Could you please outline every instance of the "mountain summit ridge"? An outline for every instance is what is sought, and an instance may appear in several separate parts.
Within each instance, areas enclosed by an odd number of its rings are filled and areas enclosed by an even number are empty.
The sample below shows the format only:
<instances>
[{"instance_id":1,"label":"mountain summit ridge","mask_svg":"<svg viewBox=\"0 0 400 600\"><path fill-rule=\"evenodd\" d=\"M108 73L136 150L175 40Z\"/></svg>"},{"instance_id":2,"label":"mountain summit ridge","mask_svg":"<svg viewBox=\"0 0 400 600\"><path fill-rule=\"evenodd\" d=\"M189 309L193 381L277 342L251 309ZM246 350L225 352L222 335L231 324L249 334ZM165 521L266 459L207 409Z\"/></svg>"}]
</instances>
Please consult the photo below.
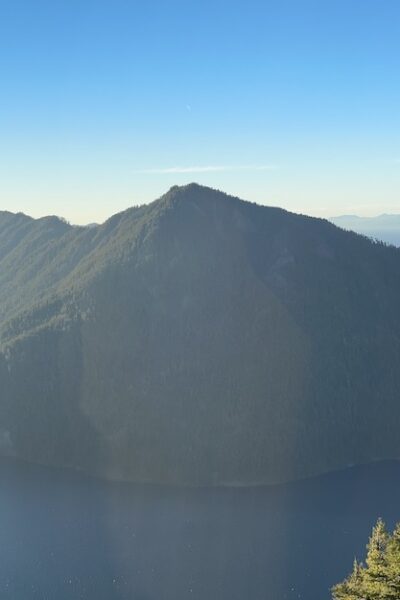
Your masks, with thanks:
<instances>
[{"instance_id":1,"label":"mountain summit ridge","mask_svg":"<svg viewBox=\"0 0 400 600\"><path fill-rule=\"evenodd\" d=\"M400 251L340 229L329 222L251 203L196 184L172 188L157 201L121 212L96 227L72 227L60 220L19 221L0 216L0 452L39 462L82 469L108 477L140 481L194 485L272 483L305 477L348 465L399 456L400 409L398 405L400 345Z\"/></svg>"}]
</instances>

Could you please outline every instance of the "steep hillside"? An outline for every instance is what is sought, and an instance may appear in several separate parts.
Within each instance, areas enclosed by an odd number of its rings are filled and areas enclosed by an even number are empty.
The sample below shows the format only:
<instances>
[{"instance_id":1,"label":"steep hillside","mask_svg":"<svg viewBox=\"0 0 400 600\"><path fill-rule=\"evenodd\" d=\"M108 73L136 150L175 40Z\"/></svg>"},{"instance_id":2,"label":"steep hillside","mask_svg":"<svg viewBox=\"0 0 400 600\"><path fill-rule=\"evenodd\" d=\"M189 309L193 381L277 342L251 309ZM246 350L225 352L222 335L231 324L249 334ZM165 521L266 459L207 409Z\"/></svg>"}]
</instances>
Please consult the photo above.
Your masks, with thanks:
<instances>
[{"instance_id":1,"label":"steep hillside","mask_svg":"<svg viewBox=\"0 0 400 600\"><path fill-rule=\"evenodd\" d=\"M173 189L154 203L117 214L103 225L89 228L74 228L55 218L36 220L0 212L0 451L37 461L82 468L111 477L183 484L204 484L273 482L293 479L356 463L400 455L400 369L400 251L339 229L331 223L245 202L194 184Z\"/></svg>"}]
</instances>

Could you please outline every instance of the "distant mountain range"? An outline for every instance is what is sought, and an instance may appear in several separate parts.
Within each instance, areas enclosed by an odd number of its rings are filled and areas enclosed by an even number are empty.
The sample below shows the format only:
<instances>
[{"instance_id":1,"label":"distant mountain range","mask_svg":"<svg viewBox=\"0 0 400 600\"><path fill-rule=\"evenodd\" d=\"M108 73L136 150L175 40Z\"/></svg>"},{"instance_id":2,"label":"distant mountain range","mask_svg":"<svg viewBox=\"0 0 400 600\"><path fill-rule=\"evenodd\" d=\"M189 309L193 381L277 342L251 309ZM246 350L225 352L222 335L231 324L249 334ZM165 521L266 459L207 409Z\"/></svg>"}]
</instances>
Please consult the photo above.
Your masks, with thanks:
<instances>
[{"instance_id":1,"label":"distant mountain range","mask_svg":"<svg viewBox=\"0 0 400 600\"><path fill-rule=\"evenodd\" d=\"M353 215L345 215L331 218L330 220L336 225L345 229L353 231L384 242L391 245L400 246L400 214L383 214L375 217L361 217Z\"/></svg>"},{"instance_id":2,"label":"distant mountain range","mask_svg":"<svg viewBox=\"0 0 400 600\"><path fill-rule=\"evenodd\" d=\"M113 478L190 485L272 483L300 478L349 465L400 456L400 251L341 229L327 221L254 204L194 184L173 188L156 202L117 214L100 226L74 227L53 216L35 220L21 214L0 213L0 452L41 463L68 466Z\"/></svg>"}]
</instances>

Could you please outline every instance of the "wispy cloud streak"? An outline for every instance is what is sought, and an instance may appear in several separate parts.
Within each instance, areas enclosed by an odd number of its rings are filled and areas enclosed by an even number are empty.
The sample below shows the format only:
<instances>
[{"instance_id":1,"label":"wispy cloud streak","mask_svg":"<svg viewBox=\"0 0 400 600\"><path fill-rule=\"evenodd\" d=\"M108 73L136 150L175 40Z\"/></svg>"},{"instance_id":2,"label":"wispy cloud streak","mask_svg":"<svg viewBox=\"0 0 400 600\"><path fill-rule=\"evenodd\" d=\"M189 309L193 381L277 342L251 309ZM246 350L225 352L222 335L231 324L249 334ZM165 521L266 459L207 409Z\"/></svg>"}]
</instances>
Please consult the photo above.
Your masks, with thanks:
<instances>
[{"instance_id":1,"label":"wispy cloud streak","mask_svg":"<svg viewBox=\"0 0 400 600\"><path fill-rule=\"evenodd\" d=\"M137 173L144 174L178 174L201 173L237 171L264 171L275 170L279 167L275 165L209 165L207 166L189 166L187 167L179 166L163 168L154 168L134 171Z\"/></svg>"}]
</instances>

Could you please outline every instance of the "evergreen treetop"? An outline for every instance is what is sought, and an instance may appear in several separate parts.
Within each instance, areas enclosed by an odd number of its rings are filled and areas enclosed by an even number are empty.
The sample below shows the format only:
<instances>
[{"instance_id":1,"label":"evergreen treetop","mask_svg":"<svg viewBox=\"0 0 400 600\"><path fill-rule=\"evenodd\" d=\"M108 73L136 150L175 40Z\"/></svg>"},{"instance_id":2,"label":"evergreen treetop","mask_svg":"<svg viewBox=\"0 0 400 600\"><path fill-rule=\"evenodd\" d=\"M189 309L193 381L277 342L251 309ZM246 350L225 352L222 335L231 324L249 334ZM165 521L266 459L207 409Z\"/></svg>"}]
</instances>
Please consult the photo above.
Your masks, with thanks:
<instances>
[{"instance_id":1,"label":"evergreen treetop","mask_svg":"<svg viewBox=\"0 0 400 600\"><path fill-rule=\"evenodd\" d=\"M385 524L382 519L378 520L372 531L367 547L366 566L354 559L353 570L345 580L332 588L333 600L400 600L400 523L396 525L392 534L388 533Z\"/></svg>"}]
</instances>

